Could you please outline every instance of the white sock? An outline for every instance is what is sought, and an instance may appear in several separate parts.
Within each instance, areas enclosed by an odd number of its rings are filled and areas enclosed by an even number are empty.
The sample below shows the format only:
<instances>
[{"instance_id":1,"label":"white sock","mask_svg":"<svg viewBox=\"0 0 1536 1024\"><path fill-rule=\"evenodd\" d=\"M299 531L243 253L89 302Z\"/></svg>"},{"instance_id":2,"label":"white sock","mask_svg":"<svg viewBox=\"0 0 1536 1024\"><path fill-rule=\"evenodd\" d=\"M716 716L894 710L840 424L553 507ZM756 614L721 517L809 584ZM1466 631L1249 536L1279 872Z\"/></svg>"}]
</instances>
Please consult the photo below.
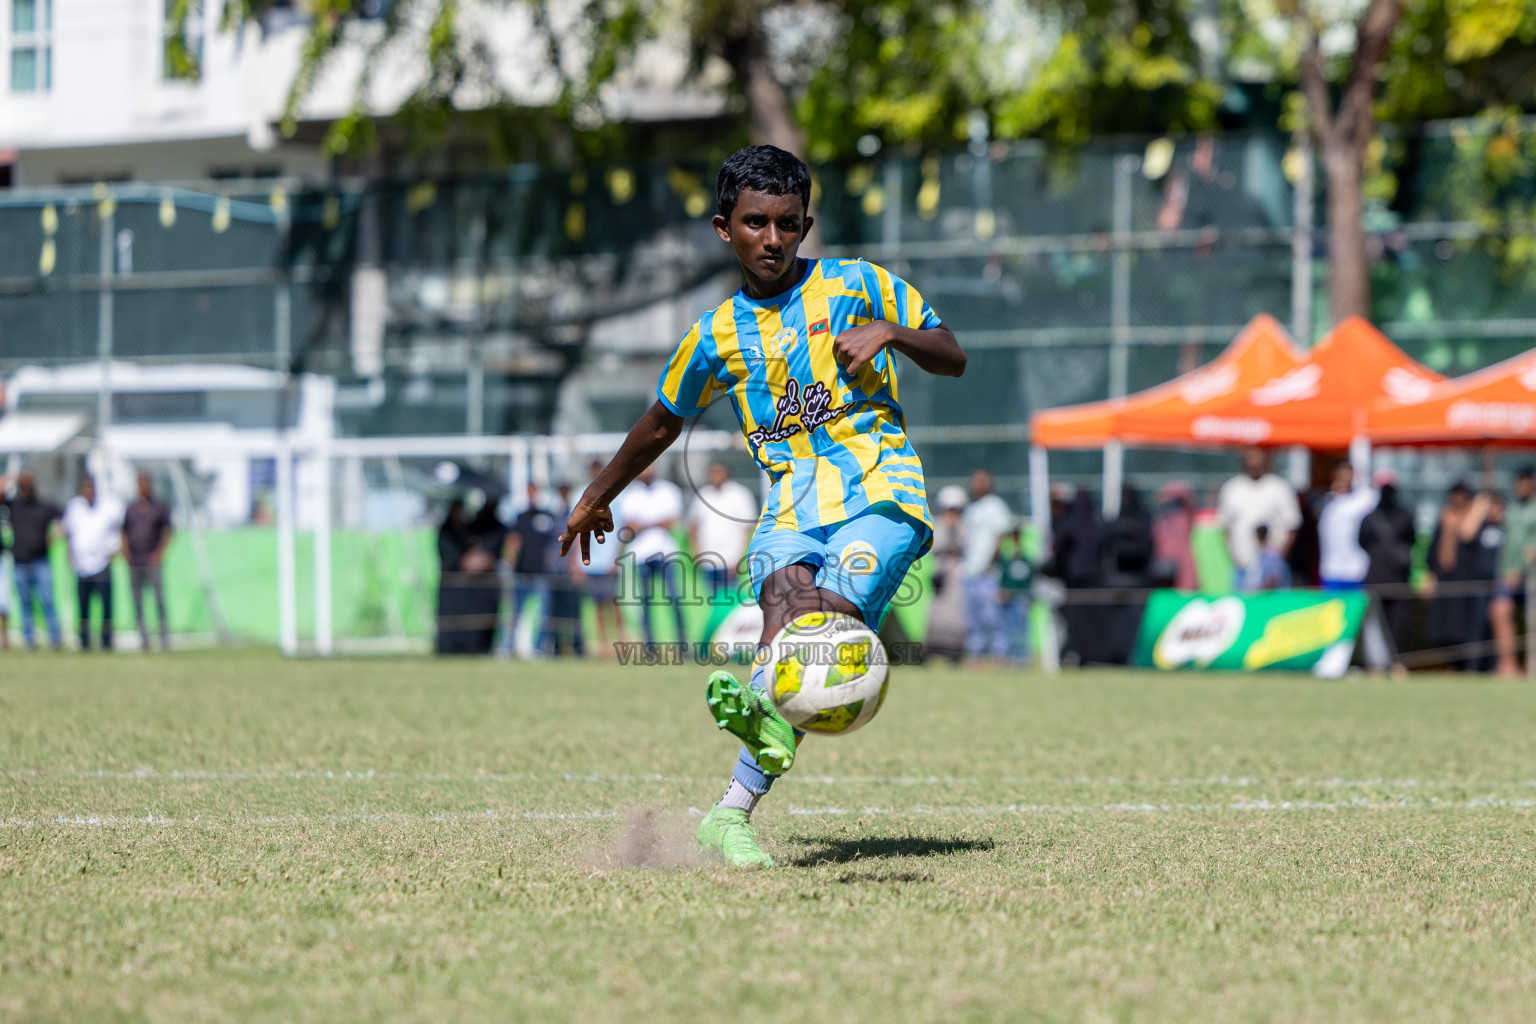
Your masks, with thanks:
<instances>
[{"instance_id":1,"label":"white sock","mask_svg":"<svg viewBox=\"0 0 1536 1024\"><path fill-rule=\"evenodd\" d=\"M761 794L755 794L746 788L733 776L724 795L717 805L723 808L741 809L749 815L753 812Z\"/></svg>"}]
</instances>

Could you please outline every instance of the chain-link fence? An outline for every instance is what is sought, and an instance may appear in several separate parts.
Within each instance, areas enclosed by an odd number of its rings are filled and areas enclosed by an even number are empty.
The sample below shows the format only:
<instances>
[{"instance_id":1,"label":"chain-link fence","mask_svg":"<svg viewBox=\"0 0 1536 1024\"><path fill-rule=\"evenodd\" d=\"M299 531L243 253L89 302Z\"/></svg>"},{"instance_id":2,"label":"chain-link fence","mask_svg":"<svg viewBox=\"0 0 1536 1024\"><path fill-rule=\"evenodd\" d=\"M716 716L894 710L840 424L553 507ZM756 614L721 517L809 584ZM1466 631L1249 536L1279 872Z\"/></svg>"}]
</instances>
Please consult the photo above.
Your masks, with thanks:
<instances>
[{"instance_id":1,"label":"chain-link fence","mask_svg":"<svg viewBox=\"0 0 1536 1024\"><path fill-rule=\"evenodd\" d=\"M521 168L477 180L307 187L288 181L134 184L4 193L0 201L0 359L10 411L79 411L85 434L224 431L229 459L186 462L191 488L210 494L210 528L258 522L270 508L275 475L270 455L243 457L240 445L270 448L284 430L307 439L621 432L648 403L663 359L690 323L734 288L734 267L710 227L712 168L698 163L561 171ZM1326 320L1320 201L1298 244L1288 139L1257 133L1175 140L1121 139L1062 154L1034 144L992 144L950 153L884 154L865 163L817 168L813 210L823 254L872 258L911 280L960 336L972 359L961 381L904 375L903 402L933 489L987 465L1016 509L1025 508L1028 415L1036 409L1142 390L1207 361L1256 313L1271 312L1313 338ZM1394 175L1392 195L1371 207L1376 321L1412 355L1452 376L1526 349L1536 330L1536 289L1521 258L1529 243L1532 169L1486 171L1494 143L1509 138L1520 161L1536 150L1530 125L1439 127L1385 146L1373 182ZM1226 453L1128 451L1126 479L1145 490L1177 478L1207 493L1234 465ZM1473 453L1380 455L1406 470L1423 495L1481 467ZM1097 489L1102 456L1081 451L1052 457L1053 476ZM389 492L377 467L364 474L364 505ZM70 486L68 467L55 463L60 488Z\"/></svg>"}]
</instances>

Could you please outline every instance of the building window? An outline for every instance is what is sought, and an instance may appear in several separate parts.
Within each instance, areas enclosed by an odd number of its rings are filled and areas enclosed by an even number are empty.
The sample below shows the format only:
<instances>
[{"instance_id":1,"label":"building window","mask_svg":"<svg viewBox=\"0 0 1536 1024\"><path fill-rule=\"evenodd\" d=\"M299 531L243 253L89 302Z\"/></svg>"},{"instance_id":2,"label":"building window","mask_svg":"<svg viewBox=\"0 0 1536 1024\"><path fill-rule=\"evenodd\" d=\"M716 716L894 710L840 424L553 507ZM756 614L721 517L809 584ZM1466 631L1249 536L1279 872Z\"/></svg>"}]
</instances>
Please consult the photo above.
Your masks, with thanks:
<instances>
[{"instance_id":1,"label":"building window","mask_svg":"<svg viewBox=\"0 0 1536 1024\"><path fill-rule=\"evenodd\" d=\"M52 0L11 0L10 88L13 93L45 92L51 90L51 18Z\"/></svg>"},{"instance_id":2,"label":"building window","mask_svg":"<svg viewBox=\"0 0 1536 1024\"><path fill-rule=\"evenodd\" d=\"M200 80L203 51L203 16L201 0L164 0L165 22L163 37L163 79L167 81L196 81Z\"/></svg>"}]
</instances>

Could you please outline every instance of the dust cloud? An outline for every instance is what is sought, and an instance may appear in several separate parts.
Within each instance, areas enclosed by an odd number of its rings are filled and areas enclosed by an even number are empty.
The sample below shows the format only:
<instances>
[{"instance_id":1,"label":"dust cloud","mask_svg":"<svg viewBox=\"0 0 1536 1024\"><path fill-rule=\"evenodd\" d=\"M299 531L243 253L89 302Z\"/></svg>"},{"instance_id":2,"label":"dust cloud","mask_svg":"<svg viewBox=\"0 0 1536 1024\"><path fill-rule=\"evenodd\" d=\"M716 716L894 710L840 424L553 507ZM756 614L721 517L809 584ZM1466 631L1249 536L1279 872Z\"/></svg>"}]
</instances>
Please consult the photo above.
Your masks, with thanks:
<instances>
[{"instance_id":1,"label":"dust cloud","mask_svg":"<svg viewBox=\"0 0 1536 1024\"><path fill-rule=\"evenodd\" d=\"M695 840L698 819L682 813L651 806L634 808L627 812L618 835L610 848L593 849L587 859L587 864L597 872L620 868L675 869L704 867L714 863L715 859L697 847Z\"/></svg>"}]
</instances>

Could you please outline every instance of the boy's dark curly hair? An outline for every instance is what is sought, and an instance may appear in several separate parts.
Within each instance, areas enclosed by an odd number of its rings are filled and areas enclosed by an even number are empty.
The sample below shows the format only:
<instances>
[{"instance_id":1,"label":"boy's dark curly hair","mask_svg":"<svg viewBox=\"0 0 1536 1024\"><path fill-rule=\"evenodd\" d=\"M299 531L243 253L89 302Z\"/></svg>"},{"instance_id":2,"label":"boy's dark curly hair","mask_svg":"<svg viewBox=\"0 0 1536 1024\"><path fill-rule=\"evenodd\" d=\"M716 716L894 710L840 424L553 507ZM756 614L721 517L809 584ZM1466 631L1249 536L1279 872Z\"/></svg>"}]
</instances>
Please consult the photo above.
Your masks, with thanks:
<instances>
[{"instance_id":1,"label":"boy's dark curly hair","mask_svg":"<svg viewBox=\"0 0 1536 1024\"><path fill-rule=\"evenodd\" d=\"M745 189L772 195L800 195L804 210L808 212L811 192L810 172L806 164L791 153L771 145L743 147L724 162L717 177L717 202L719 213L728 219L737 203L740 192Z\"/></svg>"}]
</instances>

